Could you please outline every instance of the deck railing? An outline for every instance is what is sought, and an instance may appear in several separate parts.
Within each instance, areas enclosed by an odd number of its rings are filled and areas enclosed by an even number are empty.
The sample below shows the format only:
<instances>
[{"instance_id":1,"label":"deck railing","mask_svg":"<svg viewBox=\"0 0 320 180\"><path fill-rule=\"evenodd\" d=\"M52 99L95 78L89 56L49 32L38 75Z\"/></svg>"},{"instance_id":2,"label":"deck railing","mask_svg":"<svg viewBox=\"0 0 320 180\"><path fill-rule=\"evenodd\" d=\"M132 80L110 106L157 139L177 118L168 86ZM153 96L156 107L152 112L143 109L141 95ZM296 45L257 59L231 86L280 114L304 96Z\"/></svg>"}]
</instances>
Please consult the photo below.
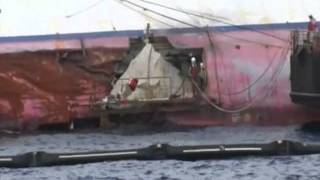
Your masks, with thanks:
<instances>
[{"instance_id":1,"label":"deck railing","mask_svg":"<svg viewBox=\"0 0 320 180\"><path fill-rule=\"evenodd\" d=\"M299 46L305 46L307 44L311 44L320 40L320 32L312 32L304 31L298 30L300 31L294 31L292 32L293 46L295 48Z\"/></svg>"}]
</instances>

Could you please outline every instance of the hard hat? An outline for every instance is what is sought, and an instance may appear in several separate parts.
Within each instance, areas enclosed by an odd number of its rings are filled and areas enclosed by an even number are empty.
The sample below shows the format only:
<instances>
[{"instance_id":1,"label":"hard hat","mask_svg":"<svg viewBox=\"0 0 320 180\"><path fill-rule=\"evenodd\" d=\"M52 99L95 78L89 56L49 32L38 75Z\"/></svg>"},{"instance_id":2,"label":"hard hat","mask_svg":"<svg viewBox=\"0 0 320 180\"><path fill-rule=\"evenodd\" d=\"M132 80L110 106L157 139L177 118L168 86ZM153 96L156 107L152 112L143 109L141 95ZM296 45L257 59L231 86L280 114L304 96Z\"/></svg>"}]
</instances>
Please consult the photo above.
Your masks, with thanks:
<instances>
[{"instance_id":1,"label":"hard hat","mask_svg":"<svg viewBox=\"0 0 320 180\"><path fill-rule=\"evenodd\" d=\"M194 57L192 57L191 60L192 63L195 63L196 62L196 58Z\"/></svg>"}]
</instances>

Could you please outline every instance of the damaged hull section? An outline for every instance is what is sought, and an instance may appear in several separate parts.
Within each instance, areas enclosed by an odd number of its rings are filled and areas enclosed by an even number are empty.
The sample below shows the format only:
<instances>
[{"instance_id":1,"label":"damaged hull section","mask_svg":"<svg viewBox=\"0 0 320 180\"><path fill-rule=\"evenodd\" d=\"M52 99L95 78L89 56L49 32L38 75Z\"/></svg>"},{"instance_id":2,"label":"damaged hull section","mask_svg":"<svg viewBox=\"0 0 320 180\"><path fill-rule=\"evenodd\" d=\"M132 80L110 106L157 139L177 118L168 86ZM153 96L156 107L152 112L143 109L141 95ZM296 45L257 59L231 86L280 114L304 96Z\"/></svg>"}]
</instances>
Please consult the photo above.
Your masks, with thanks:
<instances>
[{"instance_id":1,"label":"damaged hull section","mask_svg":"<svg viewBox=\"0 0 320 180\"><path fill-rule=\"evenodd\" d=\"M125 33L99 33L40 37L7 38L0 39L0 128L16 127L21 128L34 128L46 124L67 123L79 119L85 119L98 116L95 112L91 110L92 103L110 94L114 68L116 64L126 58L129 48L129 37L142 35L142 31L130 31ZM320 112L292 103L290 97L290 69L289 65L290 51L290 27L282 26L278 29L266 28L262 30L286 41L280 40L251 31L237 30L231 30L223 32L198 32L192 29L177 33L173 31L155 31L154 35L166 36L173 46L179 48L204 48L203 57L207 73L208 86L204 91L222 111L210 106L187 112L168 112L165 118L176 124L192 126L227 125L242 123L270 125L279 124L303 123L320 118Z\"/></svg>"},{"instance_id":2,"label":"damaged hull section","mask_svg":"<svg viewBox=\"0 0 320 180\"><path fill-rule=\"evenodd\" d=\"M126 54L126 49L116 48L104 48L101 47L93 49L87 49L84 57L81 50L58 50L52 51L47 50L35 52L24 52L0 54L0 82L0 110L1 114L0 121L0 128L36 128L41 125L49 124L68 123L74 120L91 117L95 116L90 108L94 100L102 98L110 92L110 88L111 74L113 66L116 62L124 58Z\"/></svg>"}]
</instances>

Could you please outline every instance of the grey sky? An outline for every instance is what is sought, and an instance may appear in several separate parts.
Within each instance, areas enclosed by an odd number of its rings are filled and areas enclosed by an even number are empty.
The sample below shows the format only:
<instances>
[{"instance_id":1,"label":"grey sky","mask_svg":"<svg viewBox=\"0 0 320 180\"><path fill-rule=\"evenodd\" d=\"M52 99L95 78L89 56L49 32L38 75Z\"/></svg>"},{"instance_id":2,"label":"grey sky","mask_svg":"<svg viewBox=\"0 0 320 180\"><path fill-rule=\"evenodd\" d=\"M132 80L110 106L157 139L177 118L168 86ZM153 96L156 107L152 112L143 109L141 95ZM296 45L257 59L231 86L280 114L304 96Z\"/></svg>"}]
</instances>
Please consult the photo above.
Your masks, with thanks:
<instances>
[{"instance_id":1,"label":"grey sky","mask_svg":"<svg viewBox=\"0 0 320 180\"><path fill-rule=\"evenodd\" d=\"M0 15L0 36L28 35L35 34L45 34L79 32L102 31L112 31L114 26L117 30L138 29L142 29L147 22L151 22L152 26L156 28L165 28L166 26L144 17L137 13L126 8L114 0L17 0L0 0L0 7L3 11ZM240 24L253 23L265 23L307 21L307 15L312 14L316 17L320 17L320 12L318 9L320 6L320 1L316 0L225 0L154 0L154 1L168 5L172 7L224 17L234 23ZM185 15L148 5L144 5L171 16L199 25L212 25L212 22L192 18ZM70 18L66 18L66 16L93 5L98 2L96 6L84 12ZM160 17L160 19L178 27L184 25L164 19ZM143 4L138 0L132 0L133 2ZM151 12L147 12L147 14L154 16Z\"/></svg>"}]
</instances>

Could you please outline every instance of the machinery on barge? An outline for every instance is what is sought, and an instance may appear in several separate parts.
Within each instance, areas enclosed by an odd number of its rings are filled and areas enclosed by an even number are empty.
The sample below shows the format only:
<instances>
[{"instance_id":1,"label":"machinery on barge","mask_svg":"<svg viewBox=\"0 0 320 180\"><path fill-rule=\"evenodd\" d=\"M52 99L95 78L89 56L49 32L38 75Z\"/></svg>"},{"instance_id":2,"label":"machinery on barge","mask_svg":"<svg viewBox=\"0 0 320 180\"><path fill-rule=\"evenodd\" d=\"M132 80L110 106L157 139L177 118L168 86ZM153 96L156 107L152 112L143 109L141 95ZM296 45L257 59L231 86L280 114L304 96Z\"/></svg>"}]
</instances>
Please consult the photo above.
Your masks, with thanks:
<instances>
[{"instance_id":1,"label":"machinery on barge","mask_svg":"<svg viewBox=\"0 0 320 180\"><path fill-rule=\"evenodd\" d=\"M291 83L291 91L290 95L293 102L299 104L316 107L320 106L320 60L320 33L316 32L296 31L292 32L293 46L293 50L291 56L291 73L290 77Z\"/></svg>"}]
</instances>

